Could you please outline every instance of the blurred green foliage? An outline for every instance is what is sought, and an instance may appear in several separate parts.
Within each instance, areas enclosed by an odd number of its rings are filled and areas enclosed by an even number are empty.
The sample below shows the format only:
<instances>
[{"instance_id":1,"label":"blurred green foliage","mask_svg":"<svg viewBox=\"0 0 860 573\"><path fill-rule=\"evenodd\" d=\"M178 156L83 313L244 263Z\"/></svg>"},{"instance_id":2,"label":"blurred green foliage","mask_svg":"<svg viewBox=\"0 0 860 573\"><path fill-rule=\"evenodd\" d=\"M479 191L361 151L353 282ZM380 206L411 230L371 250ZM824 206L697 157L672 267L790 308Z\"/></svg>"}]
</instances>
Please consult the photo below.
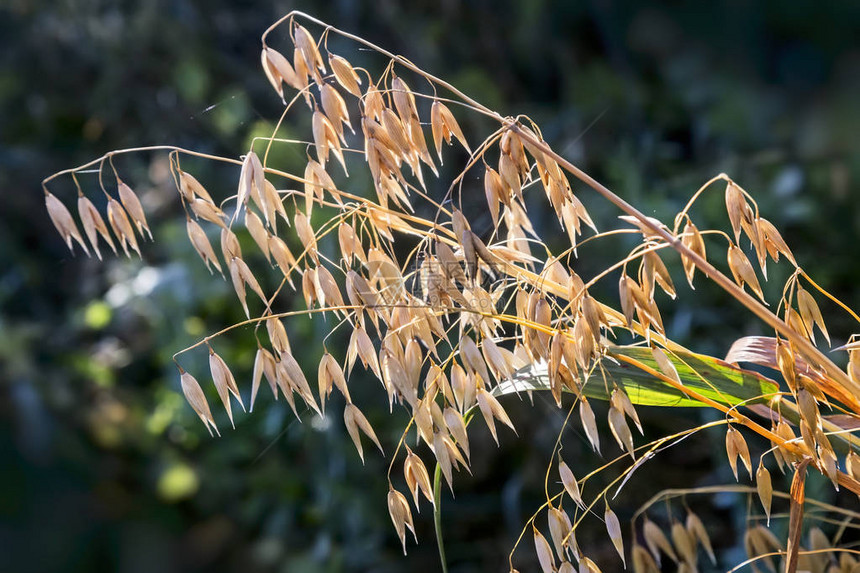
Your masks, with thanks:
<instances>
[{"instance_id":1,"label":"blurred green foliage","mask_svg":"<svg viewBox=\"0 0 860 573\"><path fill-rule=\"evenodd\" d=\"M297 7L403 55L505 114L528 113L538 122L553 146L647 214L669 219L709 177L724 170L755 195L764 214L778 225L806 269L852 307L860 306L856 241L860 234L860 106L860 4L848 2L670 3L618 1L331 2L299 2L5 0L0 6L0 452L0 571L362 571L433 570L438 568L429 510L416 517L420 544L402 558L385 509L387 461L372 454L363 468L337 416L298 423L282 402L272 403L264 388L253 415L239 415L235 432L218 416L224 437L212 440L182 399L172 353L242 317L228 285L209 276L189 245L163 155L124 156L116 164L149 208L157 241L144 247L144 261L109 258L104 262L69 256L45 214L39 183L43 177L120 147L167 143L236 157L254 135L268 134L281 106L258 68L259 35L275 18ZM540 503L544 468L564 415L539 397L536 404L509 404L521 438L503 435L501 450L493 449L487 432L476 431L472 476L458 476L456 501L445 497L443 521L452 571L501 571L522 524ZM719 433L690 437L681 453L670 449L622 493L616 509L623 521L649 494L663 487L728 482ZM738 336L761 332L761 326L715 291L682 292L667 326L684 344L720 356ZM725 565L740 560L738 533L746 513L744 498L699 500ZM307 319L288 323L293 345L301 348L312 374L330 324ZM357 396L386 445L395 444L406 417L371 407L380 390L371 383ZM250 370L254 348L250 331L242 329L214 343L238 374ZM659 410L646 421L655 432L676 431L701 421L699 412ZM580 469L598 464L577 427L565 430L564 457ZM220 196L226 196L237 173L191 161L187 166ZM617 564L600 526L578 536L599 563ZM706 226L725 225L720 192L707 195L694 214ZM610 249L579 259L583 276L601 270L615 253ZM583 189L580 195L597 221L609 221L617 214ZM284 149L274 160L298 170L304 155L300 147ZM857 328L832 309L831 328L843 337ZM205 377L205 352L183 359L184 367ZM531 210L552 244L553 214ZM64 201L74 198L70 179L51 187ZM517 565L522 572L536 569L528 545ZM308 125L286 126L285 137L301 137ZM812 482L822 498L834 496L823 483ZM355 64L372 57L365 52L348 53ZM81 184L95 190L96 178L88 174Z\"/></svg>"}]
</instances>

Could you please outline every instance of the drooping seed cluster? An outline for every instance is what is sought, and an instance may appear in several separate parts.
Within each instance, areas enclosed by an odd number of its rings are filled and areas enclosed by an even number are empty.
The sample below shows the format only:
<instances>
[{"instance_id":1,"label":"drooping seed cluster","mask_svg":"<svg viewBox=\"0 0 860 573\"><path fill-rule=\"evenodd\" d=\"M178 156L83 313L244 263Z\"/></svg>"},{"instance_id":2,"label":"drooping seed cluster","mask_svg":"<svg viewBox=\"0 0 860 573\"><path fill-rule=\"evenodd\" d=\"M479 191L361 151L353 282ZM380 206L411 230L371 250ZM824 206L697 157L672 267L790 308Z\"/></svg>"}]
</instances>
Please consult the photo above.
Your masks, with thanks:
<instances>
[{"instance_id":1,"label":"drooping seed cluster","mask_svg":"<svg viewBox=\"0 0 860 573\"><path fill-rule=\"evenodd\" d=\"M841 473L831 440L834 426L822 416L819 405L835 401L860 414L860 343L848 343L849 367L837 374L815 348L815 327L830 342L822 314L810 290L822 291L799 267L779 232L751 206L752 197L724 175L727 213L733 234L697 229L685 207L672 229L644 216L621 217L641 232L642 240L620 264L618 308L598 301L588 289L607 272L587 282L569 266L585 228L598 229L570 184L562 160L547 146L534 123L507 120L473 151L446 99L413 91L399 72L405 62L393 60L378 79L325 48L306 28L289 19L293 48L288 55L264 44L260 59L266 76L284 102L296 91L284 114L301 100L310 108L313 154L300 175L281 171L253 148L242 157L235 195L218 204L198 179L181 168L179 156L194 153L173 149L170 163L186 214L188 238L209 271L228 275L249 323L265 326L266 338L258 336L248 408L252 411L264 377L275 399L282 395L298 418L303 406L322 416L335 388L344 400L343 422L362 460L364 439L383 451L383 444L349 393L353 368L359 363L380 381L389 406L409 410L416 441L431 455L452 490L454 470L469 470L471 455L467 425L471 413L479 411L495 442L499 441L497 423L516 430L501 401L501 384L537 363L545 363L549 389L560 408L564 391L575 395L577 414L593 450L600 452L600 430L584 386L602 384L608 405L607 426L622 452L639 461L630 421L643 436L644 428L624 383L606 378L601 363L612 356L613 329L627 329L650 345L658 371L642 367L662 383L686 393L674 353L681 347L667 338L658 302L658 289L673 300L678 294L661 252L676 249L691 288L697 268L713 279L717 269L707 270L706 235L728 242L726 263L734 283L766 299L756 272L741 244L741 234L748 239L764 280L768 256L777 263L781 255L798 269L787 282L779 307L789 333L739 340L726 359L730 362L754 362L781 374L788 389L767 402L774 414L770 427L745 418L746 425L770 439L778 467L807 458L836 484L860 478L860 462L852 450ZM125 252L140 252L138 237L152 236L141 204L132 189L117 176L116 200L105 188L107 222L79 187L78 216L90 244L88 248L69 209L45 188L46 205L52 221L71 250L75 240L88 255L90 246L100 258L99 237L116 253L115 237ZM551 544L533 523L536 553L543 571L569 571L600 571L576 544L574 522L591 510L569 465L558 462L559 495L546 506ZM346 354L338 358L326 350L318 364L316 389L293 354L283 320L297 312L279 312L279 294L286 285L302 294L308 314L325 313L352 325ZM431 198L425 175L439 176L444 144L456 139L469 156L468 169L482 170L483 192L492 227L479 229L451 196ZM685 523L673 522L670 540L647 518L643 530L646 546L632 545L632 563L635 571L659 571L661 553L688 570L695 570L698 544L715 558L702 522L690 512ZM570 248L560 255L551 254L529 219L525 196L541 188L567 237ZM208 337L190 349L207 345L211 378L232 426L234 399L245 410L240 385ZM403 440L392 459L405 458L402 475L416 509L421 495L436 504L426 463ZM267 263L278 269L283 282L275 291L266 293L236 234L243 226ZM210 432L219 433L203 389L193 375L179 368L184 396ZM405 552L407 529L416 534L408 498L392 486L388 495L389 512ZM730 424L726 439L728 460L736 479L738 457L753 477L751 453L740 431ZM604 494L603 521L612 544L626 563L621 525ZM772 491L770 474L761 461L755 474L757 492L769 520ZM371 176L373 193L344 189L350 172L365 169ZM798 440L783 414L796 413L801 436ZM320 246L327 235L336 235L338 252ZM434 208L434 218L419 216L417 201ZM566 495L576 510L573 521L562 505ZM751 548L770 549L760 532ZM406 70L432 82L433 78L407 64ZM209 239L220 232L220 255ZM708 403L735 417L736 409ZM482 192L461 185L460 194ZM537 242L546 256L532 253ZM426 143L429 131L436 158Z\"/></svg>"}]
</instances>

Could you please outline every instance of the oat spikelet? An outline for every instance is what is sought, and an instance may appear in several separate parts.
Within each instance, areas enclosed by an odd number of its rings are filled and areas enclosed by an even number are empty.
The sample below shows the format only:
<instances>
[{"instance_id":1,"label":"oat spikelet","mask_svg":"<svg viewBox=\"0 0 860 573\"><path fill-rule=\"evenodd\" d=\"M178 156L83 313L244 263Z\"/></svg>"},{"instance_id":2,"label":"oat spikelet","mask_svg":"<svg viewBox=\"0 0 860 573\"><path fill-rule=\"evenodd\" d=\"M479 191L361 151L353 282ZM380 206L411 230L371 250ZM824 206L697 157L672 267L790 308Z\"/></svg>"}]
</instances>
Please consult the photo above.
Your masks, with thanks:
<instances>
[{"instance_id":1,"label":"oat spikelet","mask_svg":"<svg viewBox=\"0 0 860 573\"><path fill-rule=\"evenodd\" d=\"M728 428L726 438L726 449L729 462L736 480L738 480L737 463L737 458L740 457L744 465L747 469L751 478L753 477L751 459L747 444L740 432L730 425Z\"/></svg>"},{"instance_id":2,"label":"oat spikelet","mask_svg":"<svg viewBox=\"0 0 860 573\"><path fill-rule=\"evenodd\" d=\"M352 66L346 59L339 55L329 54L329 63L337 81L346 90L357 97L361 97L361 92L359 86L363 82Z\"/></svg>"},{"instance_id":3,"label":"oat spikelet","mask_svg":"<svg viewBox=\"0 0 860 573\"><path fill-rule=\"evenodd\" d=\"M643 536L649 551L658 565L661 563L661 551L667 555L673 561L677 563L678 558L671 544L666 536L660 528L651 520L645 518L643 526Z\"/></svg>"},{"instance_id":4,"label":"oat spikelet","mask_svg":"<svg viewBox=\"0 0 860 573\"><path fill-rule=\"evenodd\" d=\"M230 393L234 396L244 411L245 409L239 391L232 373L222 358L210 347L209 350L209 359L210 371L216 388L233 427L235 428L230 402Z\"/></svg>"},{"instance_id":5,"label":"oat spikelet","mask_svg":"<svg viewBox=\"0 0 860 573\"><path fill-rule=\"evenodd\" d=\"M253 412L254 405L261 381L266 369L266 358L265 354L266 350L259 346L255 356L252 377L252 385L249 412ZM275 393L276 399L278 395Z\"/></svg>"},{"instance_id":6,"label":"oat spikelet","mask_svg":"<svg viewBox=\"0 0 860 573\"><path fill-rule=\"evenodd\" d=\"M554 507L550 507L548 511L548 523L554 548L560 559L564 559L565 557L567 543L565 539L572 529L572 524L569 517L566 512Z\"/></svg>"},{"instance_id":7,"label":"oat spikelet","mask_svg":"<svg viewBox=\"0 0 860 573\"><path fill-rule=\"evenodd\" d=\"M305 84L299 77L299 76L285 56L279 52L264 45L261 55L261 62L268 79L280 97L284 98L282 82L300 91L305 88Z\"/></svg>"},{"instance_id":8,"label":"oat spikelet","mask_svg":"<svg viewBox=\"0 0 860 573\"><path fill-rule=\"evenodd\" d=\"M671 528L671 534L672 540L679 556L685 562L695 570L697 563L696 547L694 539L691 538L686 529L679 521L673 521Z\"/></svg>"},{"instance_id":9,"label":"oat spikelet","mask_svg":"<svg viewBox=\"0 0 860 573\"><path fill-rule=\"evenodd\" d=\"M210 264L216 268L219 273L223 274L223 272L216 255L202 227L196 222L188 217L186 226L190 241L195 250L203 260L211 275L212 271Z\"/></svg>"},{"instance_id":10,"label":"oat spikelet","mask_svg":"<svg viewBox=\"0 0 860 573\"><path fill-rule=\"evenodd\" d=\"M689 220L685 226L681 240L683 245L705 260L706 258L706 250L704 241L701 234L696 226ZM693 280L695 273L696 267L692 260L686 257L682 256L682 262L686 277L692 289L693 287Z\"/></svg>"},{"instance_id":11,"label":"oat spikelet","mask_svg":"<svg viewBox=\"0 0 860 573\"><path fill-rule=\"evenodd\" d=\"M192 175L186 172L180 170L179 174L180 178L180 191L186 202L191 202L198 197L213 204L212 198L200 182Z\"/></svg>"},{"instance_id":12,"label":"oat spikelet","mask_svg":"<svg viewBox=\"0 0 860 573\"><path fill-rule=\"evenodd\" d=\"M726 205L736 242L739 240L743 218L748 216L747 213L750 209L742 192L735 183L730 181L727 185L725 196Z\"/></svg>"},{"instance_id":13,"label":"oat spikelet","mask_svg":"<svg viewBox=\"0 0 860 573\"><path fill-rule=\"evenodd\" d=\"M364 433L378 448L384 454L382 447L372 427L364 415L354 404L350 402L346 406L344 412L344 422L348 432L358 452L363 464L364 462L363 450L360 437L360 432Z\"/></svg>"},{"instance_id":14,"label":"oat spikelet","mask_svg":"<svg viewBox=\"0 0 860 573\"><path fill-rule=\"evenodd\" d=\"M318 82L322 82L318 71L326 72L325 65L313 36L302 26L296 25L294 29L294 39L296 47L300 50L305 63L308 67L308 71L314 75Z\"/></svg>"},{"instance_id":15,"label":"oat spikelet","mask_svg":"<svg viewBox=\"0 0 860 573\"><path fill-rule=\"evenodd\" d=\"M443 413L444 422L453 438L456 440L458 446L462 449L466 456L467 460L470 460L470 450L468 436L463 418L458 411L450 407L446 407Z\"/></svg>"},{"instance_id":16,"label":"oat spikelet","mask_svg":"<svg viewBox=\"0 0 860 573\"><path fill-rule=\"evenodd\" d=\"M806 290L798 286L797 293L797 303L801 318L812 341L814 342L813 327L817 324L829 345L830 343L830 338L820 310L813 296Z\"/></svg>"},{"instance_id":17,"label":"oat spikelet","mask_svg":"<svg viewBox=\"0 0 860 573\"><path fill-rule=\"evenodd\" d=\"M688 510L685 525L689 535L698 540L707 553L712 564L716 565L717 561L707 530L699 517L691 511Z\"/></svg>"},{"instance_id":18,"label":"oat spikelet","mask_svg":"<svg viewBox=\"0 0 860 573\"><path fill-rule=\"evenodd\" d=\"M764 295L761 288L754 270L746 255L735 244L730 244L727 255L728 265L736 283L742 287L746 284L750 287L759 298L764 301Z\"/></svg>"},{"instance_id":19,"label":"oat spikelet","mask_svg":"<svg viewBox=\"0 0 860 573\"><path fill-rule=\"evenodd\" d=\"M495 424L495 419L497 419L509 427L516 433L514 426L503 408L496 398L484 388L478 388L476 394L476 399L486 423L494 439L498 446L498 439Z\"/></svg>"},{"instance_id":20,"label":"oat spikelet","mask_svg":"<svg viewBox=\"0 0 860 573\"><path fill-rule=\"evenodd\" d=\"M452 135L458 139L467 152L471 154L471 151L459 125L450 110L442 103L438 101L434 101L431 108L431 126L435 146L441 165L442 161L442 144L443 140L450 146Z\"/></svg>"},{"instance_id":21,"label":"oat spikelet","mask_svg":"<svg viewBox=\"0 0 860 573\"><path fill-rule=\"evenodd\" d=\"M119 241L126 255L130 256L128 249L128 245L137 253L139 257L141 256L134 230L121 204L113 198L109 198L107 210L108 221L115 235Z\"/></svg>"},{"instance_id":22,"label":"oat spikelet","mask_svg":"<svg viewBox=\"0 0 860 573\"><path fill-rule=\"evenodd\" d=\"M654 560L651 554L643 547L637 543L634 543L632 550L632 555L633 569L634 573L659 573L659 569L658 565Z\"/></svg>"},{"instance_id":23,"label":"oat spikelet","mask_svg":"<svg viewBox=\"0 0 860 573\"><path fill-rule=\"evenodd\" d=\"M185 397L189 404L205 425L211 436L213 429L218 436L220 435L203 391L196 379L190 374L180 368L182 390Z\"/></svg>"},{"instance_id":24,"label":"oat spikelet","mask_svg":"<svg viewBox=\"0 0 860 573\"><path fill-rule=\"evenodd\" d=\"M71 214L62 202L49 192L45 191L45 200L48 213L55 227L65 242L70 251L74 252L72 245L72 239L78 242L86 254L90 256L89 250L83 240Z\"/></svg>"},{"instance_id":25,"label":"oat spikelet","mask_svg":"<svg viewBox=\"0 0 860 573\"><path fill-rule=\"evenodd\" d=\"M101 254L98 245L98 234L108 243L114 254L117 253L115 245L108 231L107 226L97 209L87 197L80 195L78 199L78 211L85 233L98 257L101 261Z\"/></svg>"},{"instance_id":26,"label":"oat spikelet","mask_svg":"<svg viewBox=\"0 0 860 573\"><path fill-rule=\"evenodd\" d=\"M626 449L632 458L635 459L634 445L632 435L626 422L623 411L619 409L614 405L611 405L608 414L608 419L611 432L622 449Z\"/></svg>"},{"instance_id":27,"label":"oat spikelet","mask_svg":"<svg viewBox=\"0 0 860 573\"><path fill-rule=\"evenodd\" d=\"M267 299L260 286L247 264L240 258L234 257L229 264L230 273L233 286L247 317L250 318L246 297L246 285L250 287L260 298L266 304Z\"/></svg>"},{"instance_id":28,"label":"oat spikelet","mask_svg":"<svg viewBox=\"0 0 860 573\"><path fill-rule=\"evenodd\" d=\"M680 377L673 363L666 354L664 350L656 346L652 346L652 355L654 358L663 374L671 378L680 384L682 384Z\"/></svg>"},{"instance_id":29,"label":"oat spikelet","mask_svg":"<svg viewBox=\"0 0 860 573\"><path fill-rule=\"evenodd\" d=\"M404 476L408 486L413 495L413 500L416 507L420 513L420 508L418 504L419 490L429 502L435 507L435 502L430 477L425 465L419 456L408 450L408 454L404 464Z\"/></svg>"},{"instance_id":30,"label":"oat spikelet","mask_svg":"<svg viewBox=\"0 0 860 573\"><path fill-rule=\"evenodd\" d=\"M579 413L582 424L588 438L595 452L600 453L599 434L594 413L587 399L583 397L580 400Z\"/></svg>"},{"instance_id":31,"label":"oat spikelet","mask_svg":"<svg viewBox=\"0 0 860 573\"><path fill-rule=\"evenodd\" d=\"M555 561L550 544L537 528L533 528L534 539L534 543L541 569L543 573L555 573Z\"/></svg>"},{"instance_id":32,"label":"oat spikelet","mask_svg":"<svg viewBox=\"0 0 860 573\"><path fill-rule=\"evenodd\" d=\"M120 180L118 183L118 194L123 206L136 226L139 234L143 237L143 232L145 229L151 241L153 238L151 231L147 223L144 210L137 195L127 184Z\"/></svg>"},{"instance_id":33,"label":"oat spikelet","mask_svg":"<svg viewBox=\"0 0 860 573\"><path fill-rule=\"evenodd\" d=\"M237 237L229 228L222 228L220 236L221 251L224 257L228 261L235 257L240 258L242 257L242 251Z\"/></svg>"},{"instance_id":34,"label":"oat spikelet","mask_svg":"<svg viewBox=\"0 0 860 573\"><path fill-rule=\"evenodd\" d=\"M766 249L768 253L775 262L778 262L780 254L784 255L792 264L797 265L792 253L777 229L771 222L764 218L758 218L758 228L763 235Z\"/></svg>"},{"instance_id":35,"label":"oat spikelet","mask_svg":"<svg viewBox=\"0 0 860 573\"><path fill-rule=\"evenodd\" d=\"M408 505L408 502L403 494L393 488L388 491L387 502L390 516L402 544L404 556L406 553L406 530L407 528L412 532L417 544L417 535L416 535L411 511Z\"/></svg>"},{"instance_id":36,"label":"oat spikelet","mask_svg":"<svg viewBox=\"0 0 860 573\"><path fill-rule=\"evenodd\" d=\"M614 546L626 568L626 560L624 550L623 540L620 523L617 516L611 509L607 503L605 507L604 519L607 531Z\"/></svg>"},{"instance_id":37,"label":"oat spikelet","mask_svg":"<svg viewBox=\"0 0 860 573\"><path fill-rule=\"evenodd\" d=\"M320 396L320 404L323 415L325 411L325 399L331 392L333 384L349 402L350 397L346 381L342 370L339 364L332 355L326 352L323 356L319 364L318 373L318 384Z\"/></svg>"},{"instance_id":38,"label":"oat spikelet","mask_svg":"<svg viewBox=\"0 0 860 573\"><path fill-rule=\"evenodd\" d=\"M762 463L760 463L755 475L757 492L761 503L767 517L767 525L769 526L771 511L772 492L773 492L771 477L769 472Z\"/></svg>"},{"instance_id":39,"label":"oat spikelet","mask_svg":"<svg viewBox=\"0 0 860 573\"><path fill-rule=\"evenodd\" d=\"M559 461L559 474L563 487L574 503L581 508L585 509L586 505L581 496L580 490L576 479L569 467L564 461Z\"/></svg>"}]
</instances>

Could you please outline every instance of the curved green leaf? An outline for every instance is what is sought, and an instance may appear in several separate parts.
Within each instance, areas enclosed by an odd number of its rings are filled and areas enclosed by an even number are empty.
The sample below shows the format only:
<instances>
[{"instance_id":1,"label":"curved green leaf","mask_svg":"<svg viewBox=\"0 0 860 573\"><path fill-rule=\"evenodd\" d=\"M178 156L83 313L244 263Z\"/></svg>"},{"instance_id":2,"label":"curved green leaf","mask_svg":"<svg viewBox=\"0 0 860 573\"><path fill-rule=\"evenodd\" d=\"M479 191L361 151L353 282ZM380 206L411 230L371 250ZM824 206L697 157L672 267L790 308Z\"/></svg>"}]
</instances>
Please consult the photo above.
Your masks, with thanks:
<instances>
[{"instance_id":1,"label":"curved green leaf","mask_svg":"<svg viewBox=\"0 0 860 573\"><path fill-rule=\"evenodd\" d=\"M658 372L660 368L654 359L650 348L638 346L612 346L606 356L584 384L583 393L589 398L607 400L615 384L624 389L633 403L638 405L684 407L700 407L706 405L691 398L671 385L632 364L618 360L613 356L622 356L635 361ZM714 357L687 352L677 352L668 356L685 386L704 396L728 406L766 402L771 395L779 391L778 386L774 381L756 372L745 370ZM550 390L546 362L521 369L512 378L499 384L492 392L497 396L531 390Z\"/></svg>"}]
</instances>

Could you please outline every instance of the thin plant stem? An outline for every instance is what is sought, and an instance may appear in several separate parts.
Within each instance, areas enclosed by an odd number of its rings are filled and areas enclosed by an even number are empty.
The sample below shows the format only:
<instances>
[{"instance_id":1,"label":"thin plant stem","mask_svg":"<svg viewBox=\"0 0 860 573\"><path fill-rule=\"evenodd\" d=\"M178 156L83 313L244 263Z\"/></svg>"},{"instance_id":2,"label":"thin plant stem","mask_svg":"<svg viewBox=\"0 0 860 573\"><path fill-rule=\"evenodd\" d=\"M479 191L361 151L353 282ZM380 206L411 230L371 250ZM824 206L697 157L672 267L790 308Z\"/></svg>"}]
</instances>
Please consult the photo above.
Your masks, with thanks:
<instances>
[{"instance_id":1,"label":"thin plant stem","mask_svg":"<svg viewBox=\"0 0 860 573\"><path fill-rule=\"evenodd\" d=\"M434 477L434 526L439 554L442 573L448 572L446 555L444 545L441 518L442 472L441 466L438 462L435 466Z\"/></svg>"}]
</instances>

